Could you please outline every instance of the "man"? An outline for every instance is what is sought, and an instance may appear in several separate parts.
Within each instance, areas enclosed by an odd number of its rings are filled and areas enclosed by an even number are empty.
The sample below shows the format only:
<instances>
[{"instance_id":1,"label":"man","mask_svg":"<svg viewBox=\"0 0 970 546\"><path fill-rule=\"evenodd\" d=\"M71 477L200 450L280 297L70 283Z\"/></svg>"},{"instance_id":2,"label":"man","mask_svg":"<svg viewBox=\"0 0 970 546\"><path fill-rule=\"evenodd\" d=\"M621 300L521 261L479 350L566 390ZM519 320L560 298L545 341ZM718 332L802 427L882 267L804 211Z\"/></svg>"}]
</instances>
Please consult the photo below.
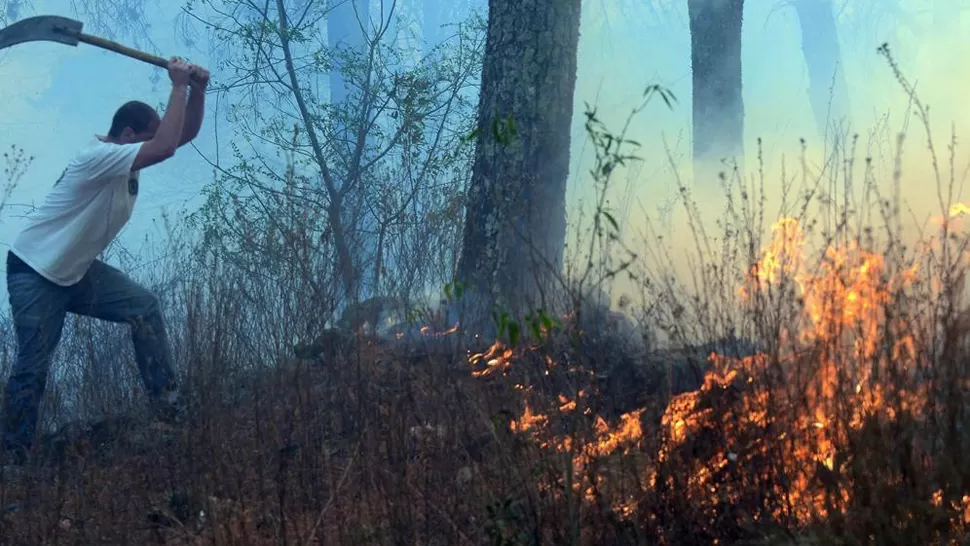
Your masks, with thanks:
<instances>
[{"instance_id":1,"label":"man","mask_svg":"<svg viewBox=\"0 0 970 546\"><path fill-rule=\"evenodd\" d=\"M39 406L46 387L53 352L59 341L67 312L130 325L134 350L141 378L159 418L172 422L181 420L183 409L159 303L155 295L114 268L97 259L128 221L137 197L141 170L171 158L179 147L194 139L200 130L209 75L205 69L172 58L167 69L173 86L164 116L160 117L150 105L135 101L124 104L115 113L108 135L94 140L76 154L19 237L15 240L7 257L7 277L9 297L18 346L17 357L4 394L2 444L8 463L23 464L31 451L37 427Z\"/></svg>"}]
</instances>

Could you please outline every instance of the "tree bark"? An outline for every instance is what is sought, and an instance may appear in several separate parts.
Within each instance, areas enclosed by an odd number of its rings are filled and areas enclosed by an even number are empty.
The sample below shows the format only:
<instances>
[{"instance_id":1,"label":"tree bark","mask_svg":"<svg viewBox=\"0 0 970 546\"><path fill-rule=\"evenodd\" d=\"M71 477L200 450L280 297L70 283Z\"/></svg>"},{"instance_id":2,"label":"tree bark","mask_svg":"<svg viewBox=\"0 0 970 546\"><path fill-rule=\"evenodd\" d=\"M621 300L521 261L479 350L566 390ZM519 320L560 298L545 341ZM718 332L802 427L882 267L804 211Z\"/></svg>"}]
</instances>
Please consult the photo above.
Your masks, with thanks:
<instances>
[{"instance_id":1,"label":"tree bark","mask_svg":"<svg viewBox=\"0 0 970 546\"><path fill-rule=\"evenodd\" d=\"M743 12L743 0L688 0L688 10L691 38L691 54L693 90L693 156L695 168L695 178L705 178L698 174L708 172L711 165L725 159L735 159L740 163L743 154L744 114L742 83L741 39Z\"/></svg>"},{"instance_id":2,"label":"tree bark","mask_svg":"<svg viewBox=\"0 0 970 546\"><path fill-rule=\"evenodd\" d=\"M365 46L366 30L369 12L369 0L338 0L327 16L327 25L328 41L332 50L346 47L362 53ZM337 66L330 72L331 104L340 104L347 100L349 92L341 67Z\"/></svg>"},{"instance_id":3,"label":"tree bark","mask_svg":"<svg viewBox=\"0 0 970 546\"><path fill-rule=\"evenodd\" d=\"M495 304L518 317L539 303L540 290L562 272L565 235L565 193L569 167L570 137L576 76L581 0L490 0L478 113L479 122L472 178L467 196L465 224L457 277L465 287L465 316L462 323L466 330L489 333L488 316Z\"/></svg>"},{"instance_id":4,"label":"tree bark","mask_svg":"<svg viewBox=\"0 0 970 546\"><path fill-rule=\"evenodd\" d=\"M849 113L849 99L834 14L832 0L795 0L794 5L800 25L802 37L802 49L809 75L809 97L819 133L825 136L830 122L840 123Z\"/></svg>"}]
</instances>

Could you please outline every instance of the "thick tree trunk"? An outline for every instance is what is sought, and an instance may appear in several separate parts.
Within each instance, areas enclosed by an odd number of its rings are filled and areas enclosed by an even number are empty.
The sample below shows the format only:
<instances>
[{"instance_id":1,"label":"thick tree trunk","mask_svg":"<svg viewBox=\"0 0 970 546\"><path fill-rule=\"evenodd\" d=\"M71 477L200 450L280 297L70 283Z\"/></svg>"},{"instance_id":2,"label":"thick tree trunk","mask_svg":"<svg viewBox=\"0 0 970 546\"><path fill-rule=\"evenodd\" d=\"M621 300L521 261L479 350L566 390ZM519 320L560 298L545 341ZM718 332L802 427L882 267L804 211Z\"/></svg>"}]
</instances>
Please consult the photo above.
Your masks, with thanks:
<instances>
[{"instance_id":1,"label":"thick tree trunk","mask_svg":"<svg viewBox=\"0 0 970 546\"><path fill-rule=\"evenodd\" d=\"M695 167L695 178L707 178L703 173L710 172L710 166L725 159L734 159L741 163L743 147L744 111L742 92L741 36L743 12L743 0L688 0L688 9L690 24L693 91L693 155Z\"/></svg>"},{"instance_id":2,"label":"thick tree trunk","mask_svg":"<svg viewBox=\"0 0 970 546\"><path fill-rule=\"evenodd\" d=\"M825 135L830 123L839 123L849 115L849 100L833 8L832 0L795 0L794 4L800 25L802 37L802 48L809 74L809 98L820 134Z\"/></svg>"},{"instance_id":3,"label":"thick tree trunk","mask_svg":"<svg viewBox=\"0 0 970 546\"><path fill-rule=\"evenodd\" d=\"M488 334L488 317L494 303L518 317L539 303L540 288L550 288L550 279L562 272L565 235L565 194L569 165L570 137L577 63L581 0L490 0L478 113L479 125L471 185L467 197L463 247L458 266L458 277L466 287L464 327Z\"/></svg>"}]
</instances>

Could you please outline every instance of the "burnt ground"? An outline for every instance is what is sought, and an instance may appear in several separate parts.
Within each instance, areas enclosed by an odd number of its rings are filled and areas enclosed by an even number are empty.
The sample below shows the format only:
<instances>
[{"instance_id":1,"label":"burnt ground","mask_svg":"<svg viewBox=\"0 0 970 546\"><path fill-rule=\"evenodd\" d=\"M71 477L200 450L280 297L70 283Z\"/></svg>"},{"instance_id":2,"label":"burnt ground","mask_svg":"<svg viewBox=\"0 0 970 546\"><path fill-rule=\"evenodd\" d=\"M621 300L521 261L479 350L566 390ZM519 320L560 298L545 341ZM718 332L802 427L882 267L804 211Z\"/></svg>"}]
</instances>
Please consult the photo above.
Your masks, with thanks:
<instances>
[{"instance_id":1,"label":"burnt ground","mask_svg":"<svg viewBox=\"0 0 970 546\"><path fill-rule=\"evenodd\" d=\"M5 544L80 543L123 544L140 542L150 544L233 543L269 544L323 537L338 543L404 543L450 544L484 538L482 499L468 493L513 489L504 461L523 445L507 432L508 419L521 413L521 395L505 386L471 377L467 354L446 343L426 343L417 347L377 341L344 342L274 368L226 379L201 378L189 386L195 411L190 423L177 428L154 423L143 416L115 416L93 423L72 423L40 440L39 459L26 476L4 476L0 488L0 536ZM702 380L708 346L676 353L624 356L602 344L586 348L598 356L596 379L603 403L598 409L609 420L652 399L654 405L674 392L697 389Z\"/></svg>"}]
</instances>

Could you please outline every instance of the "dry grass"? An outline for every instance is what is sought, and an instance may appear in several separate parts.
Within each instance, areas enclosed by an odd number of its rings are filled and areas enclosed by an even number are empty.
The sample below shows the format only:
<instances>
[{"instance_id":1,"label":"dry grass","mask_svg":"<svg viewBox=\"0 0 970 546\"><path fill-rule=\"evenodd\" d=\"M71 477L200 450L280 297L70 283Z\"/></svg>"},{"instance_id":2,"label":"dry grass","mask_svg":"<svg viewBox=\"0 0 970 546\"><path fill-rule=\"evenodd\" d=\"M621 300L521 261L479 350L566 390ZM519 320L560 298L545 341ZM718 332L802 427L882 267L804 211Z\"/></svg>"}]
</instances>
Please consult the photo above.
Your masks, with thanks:
<instances>
[{"instance_id":1,"label":"dry grass","mask_svg":"<svg viewBox=\"0 0 970 546\"><path fill-rule=\"evenodd\" d=\"M183 430L162 430L124 421L105 433L79 432L66 453L37 480L3 486L4 505L30 500L30 505L0 517L0 535L10 544L561 544L724 544L961 543L965 538L965 397L967 355L963 322L948 321L935 340L918 334L919 301L935 307L943 290L913 295L913 284L899 289L910 304L886 298L881 310L908 317L921 374L901 376L880 347L864 358L884 364L891 380L865 383L884 387L884 397L857 427L848 424L860 404L854 389L836 389L829 398L811 394L821 370L837 351L846 364L865 332L855 323L845 323L847 339L812 338L798 348L775 339L756 359L717 359L702 387L673 398L662 378L687 362L664 349L639 357L610 352L615 339L582 337L568 325L547 339L531 340L512 350L499 343L481 359L462 353L415 356L402 345L363 342L341 359L324 363L280 357L277 365L251 369L249 349L232 334L235 323L251 316L239 303L222 308L233 286L214 275L205 298L186 298L189 320L176 337L186 359L185 379L197 407L196 420ZM637 407L617 407L604 374L621 373L627 365L640 371L631 377L651 396L636 398ZM802 434L803 417L820 411L842 427L832 436ZM936 410L916 414L901 393L919 385L921 399ZM836 445L836 464L824 465L824 446ZM892 348L891 329L880 330L878 346Z\"/></svg>"},{"instance_id":2,"label":"dry grass","mask_svg":"<svg viewBox=\"0 0 970 546\"><path fill-rule=\"evenodd\" d=\"M117 417L143 405L123 331L84 323L72 324L59 356L56 382L45 404L48 425L84 416L107 424L73 433L67 449L30 481L2 481L0 501L13 508L0 514L0 540L6 544L498 544L960 544L968 542L970 475L966 390L970 384L969 310L963 297L970 239L949 212L956 198L942 199L940 228L917 247L903 248L898 205L872 182L852 191L842 168L807 174L816 183L794 198L770 240L761 180L726 179L726 210L713 237L684 188L682 203L695 232L695 279L675 279L669 244L657 237L635 246L646 258L630 266L644 292L639 324L666 341L622 349L616 334L589 320L578 329L567 311L562 326L511 348L499 341L485 353L411 351L405 344L360 339L351 350L324 362L291 358L294 342L305 341L332 311L318 287L333 284L326 243L295 242L228 214L232 249L173 236L143 280L158 288L166 302L184 382L195 408L191 425L172 431ZM600 209L588 244L594 279L617 275ZM732 336L753 341L733 355L715 345L693 355L683 347ZM315 212L290 202L276 220L297 227ZM616 149L598 156L602 166L626 154ZM871 165L858 161L859 180L871 180ZM937 175L942 195L959 182Z\"/></svg>"}]
</instances>

